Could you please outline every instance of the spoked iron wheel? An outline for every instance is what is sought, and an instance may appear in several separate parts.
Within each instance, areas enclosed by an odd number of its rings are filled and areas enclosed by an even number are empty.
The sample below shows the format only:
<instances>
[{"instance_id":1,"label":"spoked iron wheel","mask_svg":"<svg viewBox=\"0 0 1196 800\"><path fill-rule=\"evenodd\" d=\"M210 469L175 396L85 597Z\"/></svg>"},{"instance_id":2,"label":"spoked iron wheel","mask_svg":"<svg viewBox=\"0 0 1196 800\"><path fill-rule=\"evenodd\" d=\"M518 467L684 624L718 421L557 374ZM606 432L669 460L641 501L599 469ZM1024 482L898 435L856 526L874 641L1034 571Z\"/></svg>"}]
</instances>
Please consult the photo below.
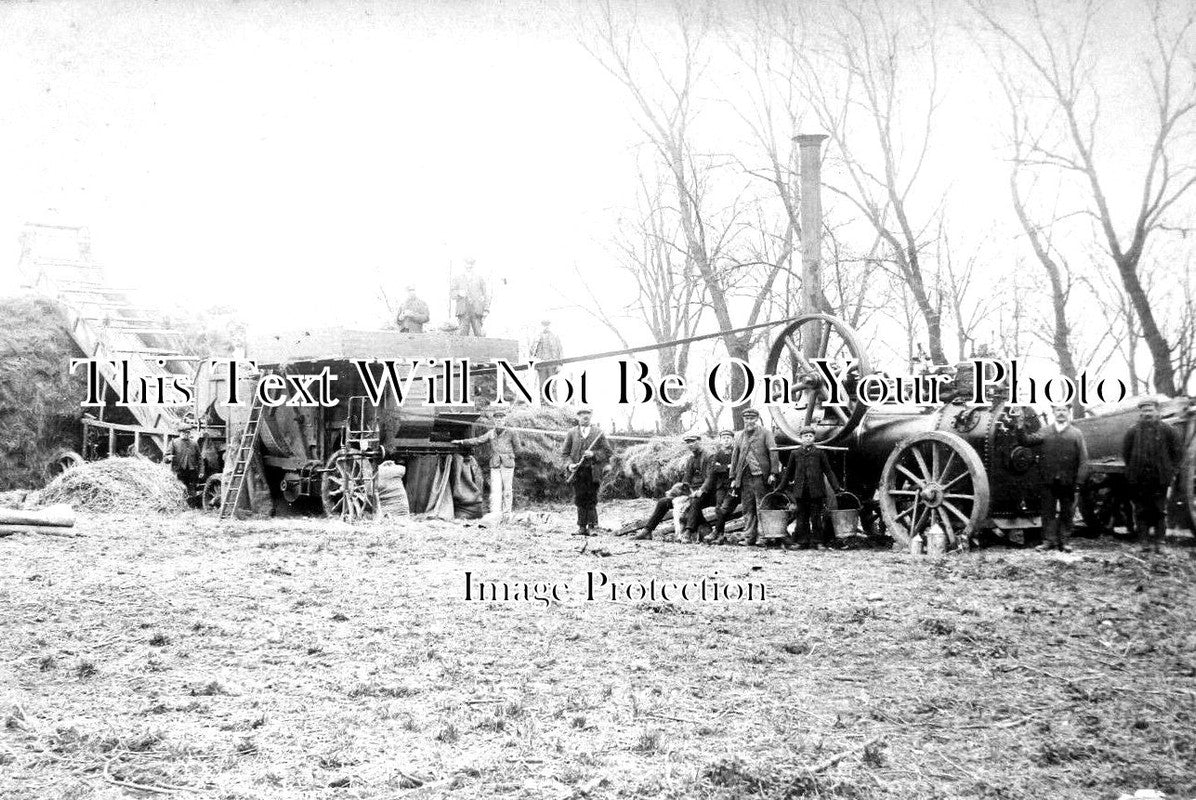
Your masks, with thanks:
<instances>
[{"instance_id":1,"label":"spoked iron wheel","mask_svg":"<svg viewBox=\"0 0 1196 800\"><path fill-rule=\"evenodd\" d=\"M222 503L223 497L222 475L218 474L214 474L209 476L204 483L201 495L201 507L205 510L209 510L218 511Z\"/></svg>"},{"instance_id":2,"label":"spoked iron wheel","mask_svg":"<svg viewBox=\"0 0 1196 800\"><path fill-rule=\"evenodd\" d=\"M890 455L883 469L879 497L882 514L889 535L906 546L913 536L924 533L933 522L944 529L952 546L969 538L986 518L989 501L989 487L987 473L977 453L961 438L946 431L932 431L911 436L900 443Z\"/></svg>"},{"instance_id":3,"label":"spoked iron wheel","mask_svg":"<svg viewBox=\"0 0 1196 800\"><path fill-rule=\"evenodd\" d=\"M1079 497L1079 510L1086 527L1094 535L1114 534L1119 525L1124 526L1128 533L1131 529L1132 515L1124 481L1120 476L1102 473L1090 476L1080 488Z\"/></svg>"},{"instance_id":4,"label":"spoked iron wheel","mask_svg":"<svg viewBox=\"0 0 1196 800\"><path fill-rule=\"evenodd\" d=\"M783 377L790 381L788 398L769 398L772 417L783 432L795 440L801 428L811 426L816 429L816 442L827 443L841 440L851 433L867 413L867 407L855 400L855 383L871 371L868 358L853 330L837 318L822 313L802 316L785 328L771 346L766 363L766 374ZM812 359L825 359L827 367L849 391L842 406L826 405L831 396L830 383ZM846 361L854 358L855 363L849 370Z\"/></svg>"},{"instance_id":5,"label":"spoked iron wheel","mask_svg":"<svg viewBox=\"0 0 1196 800\"><path fill-rule=\"evenodd\" d=\"M58 476L71 469L84 463L84 458L72 450L60 449L48 460L44 469L44 476L47 482L51 481Z\"/></svg>"},{"instance_id":6,"label":"spoked iron wheel","mask_svg":"<svg viewBox=\"0 0 1196 800\"><path fill-rule=\"evenodd\" d=\"M321 480L321 500L324 511L329 516L352 522L373 517L378 507L374 467L372 462L364 454L342 449L329 458Z\"/></svg>"}]
</instances>

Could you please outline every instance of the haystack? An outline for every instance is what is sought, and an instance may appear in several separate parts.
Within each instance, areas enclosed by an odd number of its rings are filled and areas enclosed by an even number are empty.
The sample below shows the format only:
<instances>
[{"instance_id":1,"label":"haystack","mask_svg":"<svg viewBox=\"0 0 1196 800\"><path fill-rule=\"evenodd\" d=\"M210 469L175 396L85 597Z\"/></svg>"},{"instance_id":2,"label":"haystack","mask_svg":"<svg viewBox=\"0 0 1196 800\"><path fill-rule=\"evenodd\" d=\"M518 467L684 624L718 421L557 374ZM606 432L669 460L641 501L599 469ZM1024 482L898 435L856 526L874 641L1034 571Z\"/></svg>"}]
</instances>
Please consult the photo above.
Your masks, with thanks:
<instances>
[{"instance_id":1,"label":"haystack","mask_svg":"<svg viewBox=\"0 0 1196 800\"><path fill-rule=\"evenodd\" d=\"M84 464L69 470L55 478L41 493L41 504L68 503L77 510L96 512L156 513L175 513L187 510L186 490L167 466L138 457L117 457Z\"/></svg>"},{"instance_id":2,"label":"haystack","mask_svg":"<svg viewBox=\"0 0 1196 800\"><path fill-rule=\"evenodd\" d=\"M69 372L70 359L82 356L66 329L66 322L58 306L50 300L32 296L21 296L0 300L0 490L37 487L44 483L43 471L50 457L60 449L79 450L81 443L81 401L85 396L86 383L83 369L73 376Z\"/></svg>"},{"instance_id":3,"label":"haystack","mask_svg":"<svg viewBox=\"0 0 1196 800\"><path fill-rule=\"evenodd\" d=\"M629 447L620 455L617 465L624 477L632 483L637 493L643 496L660 497L674 484L680 480L689 458L690 447L676 438L663 438ZM701 443L704 453L713 454L717 449L717 444L712 440Z\"/></svg>"}]
</instances>

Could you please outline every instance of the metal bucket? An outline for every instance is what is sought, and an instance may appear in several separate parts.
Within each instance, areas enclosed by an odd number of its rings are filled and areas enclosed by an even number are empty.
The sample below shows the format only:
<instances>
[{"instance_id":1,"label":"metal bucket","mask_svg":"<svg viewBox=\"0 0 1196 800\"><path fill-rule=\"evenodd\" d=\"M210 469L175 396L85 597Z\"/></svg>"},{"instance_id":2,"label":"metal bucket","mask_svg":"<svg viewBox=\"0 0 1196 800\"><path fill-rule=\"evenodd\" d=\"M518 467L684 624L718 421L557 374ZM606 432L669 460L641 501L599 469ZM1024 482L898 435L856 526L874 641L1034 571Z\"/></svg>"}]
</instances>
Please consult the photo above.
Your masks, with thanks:
<instances>
[{"instance_id":1,"label":"metal bucket","mask_svg":"<svg viewBox=\"0 0 1196 800\"><path fill-rule=\"evenodd\" d=\"M789 513L787 499L777 491L767 494L759 501L758 510L759 526L761 535L766 539L782 539L788 536Z\"/></svg>"},{"instance_id":2,"label":"metal bucket","mask_svg":"<svg viewBox=\"0 0 1196 800\"><path fill-rule=\"evenodd\" d=\"M836 504L841 507L829 512L836 538L840 539L849 538L862 531L860 523L860 514L861 504L857 497L848 491L836 495ZM842 498L848 498L854 507L842 508Z\"/></svg>"}]
</instances>

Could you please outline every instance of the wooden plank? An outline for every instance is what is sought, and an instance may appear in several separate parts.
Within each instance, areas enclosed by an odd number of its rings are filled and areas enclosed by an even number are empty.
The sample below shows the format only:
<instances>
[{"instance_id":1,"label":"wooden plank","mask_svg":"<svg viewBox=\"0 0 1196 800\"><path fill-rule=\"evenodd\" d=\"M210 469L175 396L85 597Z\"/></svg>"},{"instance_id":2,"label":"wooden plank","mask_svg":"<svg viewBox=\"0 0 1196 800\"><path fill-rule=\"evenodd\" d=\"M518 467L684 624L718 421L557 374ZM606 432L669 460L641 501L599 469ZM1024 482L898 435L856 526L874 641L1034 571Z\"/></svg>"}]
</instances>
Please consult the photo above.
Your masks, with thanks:
<instances>
[{"instance_id":1,"label":"wooden plank","mask_svg":"<svg viewBox=\"0 0 1196 800\"><path fill-rule=\"evenodd\" d=\"M359 330L340 328L326 328L250 336L246 348L248 358L264 365L274 365L286 363L359 359L430 359L465 358L476 364L486 363L498 358L513 360L518 357L518 342L514 340L483 337L468 337L439 333L412 334L391 330Z\"/></svg>"}]
</instances>

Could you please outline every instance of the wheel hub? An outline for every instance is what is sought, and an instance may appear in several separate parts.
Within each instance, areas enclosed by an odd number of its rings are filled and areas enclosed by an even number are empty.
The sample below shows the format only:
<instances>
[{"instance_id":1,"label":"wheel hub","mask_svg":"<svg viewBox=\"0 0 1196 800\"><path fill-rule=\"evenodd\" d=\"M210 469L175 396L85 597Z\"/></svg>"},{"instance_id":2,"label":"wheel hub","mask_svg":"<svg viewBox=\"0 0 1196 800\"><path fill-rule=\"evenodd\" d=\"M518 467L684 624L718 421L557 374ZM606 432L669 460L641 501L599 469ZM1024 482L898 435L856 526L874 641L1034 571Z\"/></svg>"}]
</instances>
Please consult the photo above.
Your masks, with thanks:
<instances>
[{"instance_id":1,"label":"wheel hub","mask_svg":"<svg viewBox=\"0 0 1196 800\"><path fill-rule=\"evenodd\" d=\"M941 484L932 481L925 484L920 491L920 497L927 506L933 508L937 508L942 502L944 498L944 490Z\"/></svg>"}]
</instances>

